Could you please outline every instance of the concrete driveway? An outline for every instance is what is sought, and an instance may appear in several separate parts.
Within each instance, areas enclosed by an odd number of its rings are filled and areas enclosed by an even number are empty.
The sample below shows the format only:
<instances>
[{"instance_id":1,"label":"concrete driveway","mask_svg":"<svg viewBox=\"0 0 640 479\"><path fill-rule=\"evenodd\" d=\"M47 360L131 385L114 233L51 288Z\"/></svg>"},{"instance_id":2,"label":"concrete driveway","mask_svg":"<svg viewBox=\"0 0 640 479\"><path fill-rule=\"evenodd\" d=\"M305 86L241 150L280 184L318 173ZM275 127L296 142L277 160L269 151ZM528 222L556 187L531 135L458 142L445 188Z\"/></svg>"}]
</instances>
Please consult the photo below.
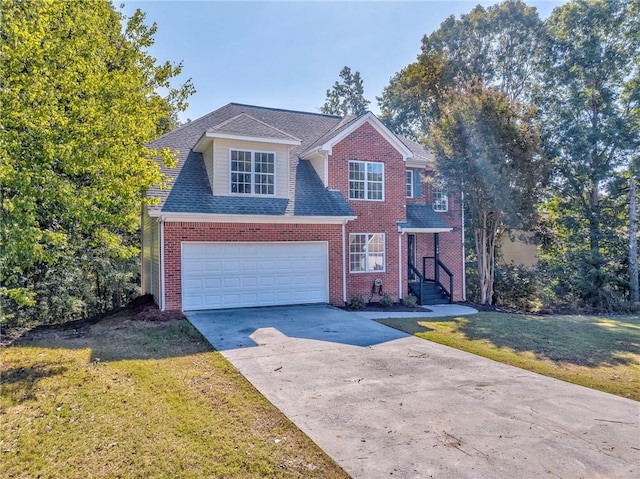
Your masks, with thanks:
<instances>
[{"instance_id":1,"label":"concrete driveway","mask_svg":"<svg viewBox=\"0 0 640 479\"><path fill-rule=\"evenodd\" d=\"M640 403L549 378L406 335L359 315L325 305L188 312L187 319L267 398L355 478L640 478Z\"/></svg>"}]
</instances>

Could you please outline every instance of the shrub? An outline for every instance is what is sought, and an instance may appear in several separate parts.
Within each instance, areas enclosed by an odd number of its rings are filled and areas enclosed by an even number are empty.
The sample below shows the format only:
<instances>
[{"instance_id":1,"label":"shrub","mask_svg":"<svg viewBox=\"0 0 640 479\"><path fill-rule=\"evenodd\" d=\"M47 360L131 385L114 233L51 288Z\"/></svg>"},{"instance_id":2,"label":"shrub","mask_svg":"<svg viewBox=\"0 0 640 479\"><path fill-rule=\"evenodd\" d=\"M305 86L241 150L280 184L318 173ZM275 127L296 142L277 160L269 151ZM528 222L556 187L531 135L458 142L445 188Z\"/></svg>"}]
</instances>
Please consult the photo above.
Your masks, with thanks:
<instances>
[{"instance_id":1,"label":"shrub","mask_svg":"<svg viewBox=\"0 0 640 479\"><path fill-rule=\"evenodd\" d=\"M502 305L524 310L533 310L540 306L538 296L539 288L538 273L521 265L509 264L511 265L504 265L496 266L495 275L494 291L496 303Z\"/></svg>"},{"instance_id":2,"label":"shrub","mask_svg":"<svg viewBox=\"0 0 640 479\"><path fill-rule=\"evenodd\" d=\"M364 298L360 295L354 295L351 299L350 303L349 304L349 308L353 310L360 310L364 308L366 304Z\"/></svg>"},{"instance_id":3,"label":"shrub","mask_svg":"<svg viewBox=\"0 0 640 479\"><path fill-rule=\"evenodd\" d=\"M408 294L403 300L404 305L410 308L416 308L418 305L418 301L416 297L412 294Z\"/></svg>"},{"instance_id":4,"label":"shrub","mask_svg":"<svg viewBox=\"0 0 640 479\"><path fill-rule=\"evenodd\" d=\"M394 301L391 295L387 294L385 294L381 297L380 301L380 305L383 307L389 307L393 305Z\"/></svg>"}]
</instances>

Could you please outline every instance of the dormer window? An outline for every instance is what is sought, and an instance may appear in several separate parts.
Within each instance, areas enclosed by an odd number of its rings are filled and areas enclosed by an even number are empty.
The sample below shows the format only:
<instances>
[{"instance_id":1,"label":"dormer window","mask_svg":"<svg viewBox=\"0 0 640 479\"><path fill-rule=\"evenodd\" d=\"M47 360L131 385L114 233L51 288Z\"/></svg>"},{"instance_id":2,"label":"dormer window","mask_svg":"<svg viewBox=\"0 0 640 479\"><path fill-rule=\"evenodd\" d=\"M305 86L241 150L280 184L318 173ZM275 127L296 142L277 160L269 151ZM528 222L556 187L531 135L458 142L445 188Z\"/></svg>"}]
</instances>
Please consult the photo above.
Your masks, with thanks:
<instances>
[{"instance_id":1,"label":"dormer window","mask_svg":"<svg viewBox=\"0 0 640 479\"><path fill-rule=\"evenodd\" d=\"M275 153L243 150L230 150L230 193L235 194L258 195L275 195Z\"/></svg>"}]
</instances>

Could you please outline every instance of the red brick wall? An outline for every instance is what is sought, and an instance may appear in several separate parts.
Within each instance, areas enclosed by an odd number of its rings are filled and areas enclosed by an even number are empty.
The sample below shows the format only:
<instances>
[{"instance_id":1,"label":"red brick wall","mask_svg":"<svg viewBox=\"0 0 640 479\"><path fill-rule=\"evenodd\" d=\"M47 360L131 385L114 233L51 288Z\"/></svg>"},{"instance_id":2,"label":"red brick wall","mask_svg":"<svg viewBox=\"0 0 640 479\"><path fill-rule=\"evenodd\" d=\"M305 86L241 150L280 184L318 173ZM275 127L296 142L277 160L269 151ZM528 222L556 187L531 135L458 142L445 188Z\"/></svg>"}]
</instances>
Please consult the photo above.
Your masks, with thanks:
<instances>
[{"instance_id":1,"label":"red brick wall","mask_svg":"<svg viewBox=\"0 0 640 479\"><path fill-rule=\"evenodd\" d=\"M405 204L410 203L423 203L432 204L432 187L430 182L422 181L422 198L406 199L406 181L405 172L408 168L400 155L370 123L366 123L332 148L332 153L329 157L329 187L340 190L359 219L348 223L346 227L347 257L348 262L348 233L385 233L386 272L350 273L347 265L347 301L358 293L368 300L371 295L372 282L377 278L382 279L384 291L392 295L395 301L399 300L398 281L398 233L397 222L406 218ZM462 300L463 284L463 265L461 235L461 214L460 195L449 195L449 212L439 213L449 225L453 227L453 232L440 234L440 258L454 274L454 297L456 301ZM384 162L384 201L349 200L348 193L348 160ZM429 233L416 234L416 253L420 266L422 256L433 256L433 234ZM402 246L402 287L402 295L407 295L407 234L401 236ZM432 171L425 171L424 180L433 175ZM372 300L376 301L380 297L374 296Z\"/></svg>"},{"instance_id":2,"label":"red brick wall","mask_svg":"<svg viewBox=\"0 0 640 479\"><path fill-rule=\"evenodd\" d=\"M383 282L383 291L390 294L397 302L398 298L398 234L397 221L405 219L405 164L400 153L373 127L366 123L333 147L329 160L329 187L340 190L349 203L357 218L346 225L347 256L348 252L349 233L385 233L385 256L386 270L382 272L350 273L347 265L347 301L357 294L362 295L366 301L370 298L374 280L379 277ZM349 160L384 162L384 201L349 200L348 165ZM372 300L377 301L381 297L375 296Z\"/></svg>"},{"instance_id":3,"label":"red brick wall","mask_svg":"<svg viewBox=\"0 0 640 479\"><path fill-rule=\"evenodd\" d=\"M165 257L165 309L172 310L182 310L181 283L181 243L187 241L238 242L310 241L327 241L329 250L329 300L331 304L340 306L344 305L342 298L342 246L341 225L266 224L203 223L187 222L167 222L164 227Z\"/></svg>"}]
</instances>

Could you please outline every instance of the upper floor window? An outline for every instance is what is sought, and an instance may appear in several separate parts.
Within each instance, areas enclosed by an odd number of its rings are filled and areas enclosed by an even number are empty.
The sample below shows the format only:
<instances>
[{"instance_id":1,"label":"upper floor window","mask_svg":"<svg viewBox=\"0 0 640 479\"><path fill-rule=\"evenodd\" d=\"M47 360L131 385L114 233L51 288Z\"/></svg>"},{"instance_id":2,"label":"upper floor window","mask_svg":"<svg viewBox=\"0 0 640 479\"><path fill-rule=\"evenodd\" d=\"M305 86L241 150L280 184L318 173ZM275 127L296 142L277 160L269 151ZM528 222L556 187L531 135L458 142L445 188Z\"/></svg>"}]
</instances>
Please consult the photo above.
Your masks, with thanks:
<instances>
[{"instance_id":1,"label":"upper floor window","mask_svg":"<svg viewBox=\"0 0 640 479\"><path fill-rule=\"evenodd\" d=\"M382 233L366 234L349 234L349 258L350 272L370 272L377 271L381 272L385 270L385 235Z\"/></svg>"},{"instance_id":2,"label":"upper floor window","mask_svg":"<svg viewBox=\"0 0 640 479\"><path fill-rule=\"evenodd\" d=\"M414 196L414 174L413 170L406 170L406 198L413 198Z\"/></svg>"},{"instance_id":3,"label":"upper floor window","mask_svg":"<svg viewBox=\"0 0 640 479\"><path fill-rule=\"evenodd\" d=\"M230 150L230 190L232 194L238 194L274 195L275 175L275 153L238 150Z\"/></svg>"},{"instance_id":4,"label":"upper floor window","mask_svg":"<svg viewBox=\"0 0 640 479\"><path fill-rule=\"evenodd\" d=\"M349 161L349 199L355 199L372 200L383 201L384 170L384 164L376 162L354 161Z\"/></svg>"},{"instance_id":5,"label":"upper floor window","mask_svg":"<svg viewBox=\"0 0 640 479\"><path fill-rule=\"evenodd\" d=\"M448 198L441 189L435 188L433 191L433 207L434 211L444 212L448 211Z\"/></svg>"}]
</instances>

